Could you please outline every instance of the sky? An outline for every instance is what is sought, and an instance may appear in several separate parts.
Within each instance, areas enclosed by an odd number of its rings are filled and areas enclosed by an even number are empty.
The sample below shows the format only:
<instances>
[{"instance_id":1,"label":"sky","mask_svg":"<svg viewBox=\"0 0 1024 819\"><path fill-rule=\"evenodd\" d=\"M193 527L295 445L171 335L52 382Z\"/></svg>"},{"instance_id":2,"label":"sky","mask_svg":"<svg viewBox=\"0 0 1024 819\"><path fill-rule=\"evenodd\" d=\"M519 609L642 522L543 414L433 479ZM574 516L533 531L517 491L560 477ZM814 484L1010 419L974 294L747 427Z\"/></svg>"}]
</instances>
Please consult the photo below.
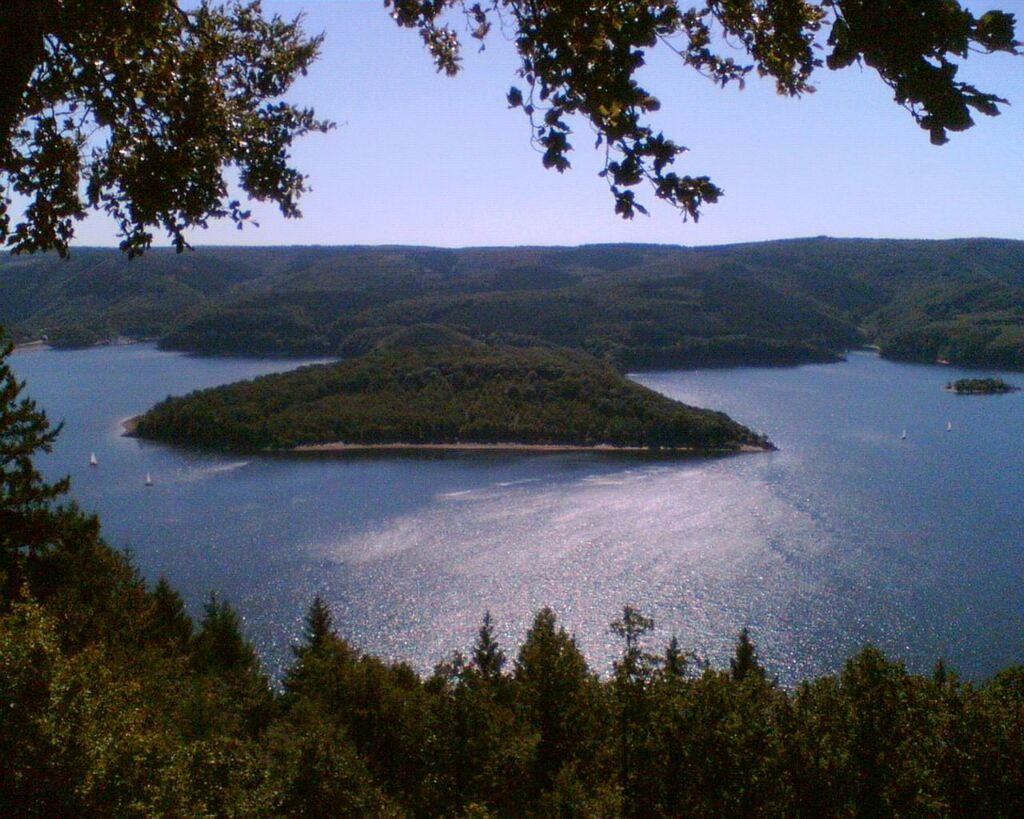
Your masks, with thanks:
<instances>
[{"instance_id":1,"label":"sky","mask_svg":"<svg viewBox=\"0 0 1024 819\"><path fill-rule=\"evenodd\" d=\"M637 196L652 214L627 221L615 215L588 124L575 122L573 169L563 175L543 168L522 112L509 109L504 96L517 79L514 49L499 35L490 37L482 54L467 36L462 73L454 79L437 74L416 33L393 24L381 0L264 1L265 12L291 17L304 12L306 31L326 34L322 57L288 94L289 101L310 106L339 126L332 133L309 135L294 146L293 159L314 189L301 200L302 219L284 219L271 205L253 207L258 226L239 231L226 221L190 235L193 244L278 245L395 244L445 246L572 245L611 242L705 245L817 235L910 238L995 237L1024 239L1024 57L974 55L962 66L960 77L1011 100L999 118L977 117L977 126L936 148L870 68L816 74L817 93L797 99L777 97L772 81L751 78L744 90L719 88L686 67L663 48L652 49L640 81L663 103L654 124L689 151L676 162L679 174L709 175L726 193L696 224L640 187ZM116 230L101 216L92 216L78 227L77 245L117 245ZM1018 36L1024 29L1024 0L966 3L976 14L994 6L1018 14ZM158 234L154 246L169 244Z\"/></svg>"}]
</instances>

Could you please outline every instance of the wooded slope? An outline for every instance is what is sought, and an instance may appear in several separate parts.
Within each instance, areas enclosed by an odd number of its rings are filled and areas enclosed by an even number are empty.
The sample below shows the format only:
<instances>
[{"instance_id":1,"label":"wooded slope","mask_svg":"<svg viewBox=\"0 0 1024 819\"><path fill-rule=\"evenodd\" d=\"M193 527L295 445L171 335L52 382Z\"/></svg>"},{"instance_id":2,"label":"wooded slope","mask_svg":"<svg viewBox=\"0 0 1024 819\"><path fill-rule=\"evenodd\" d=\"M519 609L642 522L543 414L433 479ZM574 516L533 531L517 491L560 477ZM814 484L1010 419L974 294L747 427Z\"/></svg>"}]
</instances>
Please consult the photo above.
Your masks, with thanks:
<instances>
[{"instance_id":1,"label":"wooded slope","mask_svg":"<svg viewBox=\"0 0 1024 819\"><path fill-rule=\"evenodd\" d=\"M424 346L423 335L435 336L439 333L418 328L362 357L334 364L318 365L167 399L139 418L134 432L139 436L219 449L283 449L325 443L372 444L514 444L732 450L744 445L768 448L767 441L721 413L689 407L636 384L590 356L569 350L488 346L468 339L459 346Z\"/></svg>"},{"instance_id":2,"label":"wooded slope","mask_svg":"<svg viewBox=\"0 0 1024 819\"><path fill-rule=\"evenodd\" d=\"M0 259L0 321L21 340L47 334L58 343L82 344L119 335L160 338L163 346L196 352L256 355L347 355L363 351L399 325L441 323L478 338L518 335L585 350L621 368L789 363L831 359L849 347L872 342L893 358L1024 368L1024 242L1001 240L902 241L819 238L701 248L637 245L608 245L571 248L479 248L459 249L388 247L205 248L181 255L156 250L130 263L113 250L76 249L67 264L47 256Z\"/></svg>"}]
</instances>

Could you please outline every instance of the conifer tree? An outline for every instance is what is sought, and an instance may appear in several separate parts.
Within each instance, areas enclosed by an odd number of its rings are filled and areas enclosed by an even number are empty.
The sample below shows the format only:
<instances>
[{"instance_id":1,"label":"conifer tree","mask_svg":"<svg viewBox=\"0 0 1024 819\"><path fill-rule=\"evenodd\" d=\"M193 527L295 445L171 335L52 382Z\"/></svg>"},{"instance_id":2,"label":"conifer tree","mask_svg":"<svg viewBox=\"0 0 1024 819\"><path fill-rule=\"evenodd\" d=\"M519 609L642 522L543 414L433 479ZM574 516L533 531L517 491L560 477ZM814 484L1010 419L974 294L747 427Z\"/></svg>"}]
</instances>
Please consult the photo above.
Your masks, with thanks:
<instances>
[{"instance_id":1,"label":"conifer tree","mask_svg":"<svg viewBox=\"0 0 1024 819\"><path fill-rule=\"evenodd\" d=\"M328 606L318 594L314 599L306 616L303 636L305 641L303 646L296 650L297 655L304 651L318 652L331 638L336 636L333 627L333 619Z\"/></svg>"},{"instance_id":2,"label":"conifer tree","mask_svg":"<svg viewBox=\"0 0 1024 819\"><path fill-rule=\"evenodd\" d=\"M523 711L523 717L538 734L534 763L532 789L535 793L550 789L563 767L578 759L588 759L592 752L591 744L595 742L594 721L599 718L593 688L596 682L574 640L557 622L556 614L546 606L536 616L516 659L513 679L519 704Z\"/></svg>"},{"instance_id":3,"label":"conifer tree","mask_svg":"<svg viewBox=\"0 0 1024 819\"><path fill-rule=\"evenodd\" d=\"M60 431L61 426L51 427L45 413L37 407L35 402L23 395L25 384L16 378L7 360L13 349L9 342L3 342L0 348L0 582L0 603L5 603L18 596L23 578L24 562L50 547L59 537L61 530L60 521L54 510L54 501L68 490L69 482L67 477L51 484L44 481L34 462L39 454L49 452Z\"/></svg>"},{"instance_id":4,"label":"conifer tree","mask_svg":"<svg viewBox=\"0 0 1024 819\"><path fill-rule=\"evenodd\" d=\"M677 636L673 634L666 648L662 666L662 670L663 676L676 679L681 679L685 677L688 669L688 658L685 652L680 648Z\"/></svg>"},{"instance_id":5,"label":"conifer tree","mask_svg":"<svg viewBox=\"0 0 1024 819\"><path fill-rule=\"evenodd\" d=\"M619 781L624 800L627 815L635 815L641 798L637 788L638 767L645 767L642 760L636 759L646 725L648 701L648 689L657 659L644 652L640 641L642 636L654 628L654 621L632 606L625 606L621 619L611 623L611 630L625 641L623 655L614 665L614 688L619 710Z\"/></svg>"},{"instance_id":6,"label":"conifer tree","mask_svg":"<svg viewBox=\"0 0 1024 819\"><path fill-rule=\"evenodd\" d=\"M760 664L754 645L750 638L749 628L745 627L740 632L736 646L734 658L730 660L730 666L732 678L737 681L741 681L750 677L765 678L765 671Z\"/></svg>"},{"instance_id":7,"label":"conifer tree","mask_svg":"<svg viewBox=\"0 0 1024 819\"><path fill-rule=\"evenodd\" d=\"M194 668L202 673L225 674L233 672L244 672L254 670L258 664L254 649L242 634L239 617L228 602L219 600L213 592L205 606L205 615L193 646L192 657Z\"/></svg>"},{"instance_id":8,"label":"conifer tree","mask_svg":"<svg viewBox=\"0 0 1024 819\"><path fill-rule=\"evenodd\" d=\"M186 613L184 603L180 595L168 582L163 575L159 580L151 596L150 614L145 633L148 640L165 644L176 649L186 649L193 635L193 623Z\"/></svg>"},{"instance_id":9,"label":"conifer tree","mask_svg":"<svg viewBox=\"0 0 1024 819\"><path fill-rule=\"evenodd\" d=\"M473 654L473 661L475 666L485 680L494 680L500 676L506 661L505 655L494 636L493 624L490 612L488 609L485 613Z\"/></svg>"}]
</instances>

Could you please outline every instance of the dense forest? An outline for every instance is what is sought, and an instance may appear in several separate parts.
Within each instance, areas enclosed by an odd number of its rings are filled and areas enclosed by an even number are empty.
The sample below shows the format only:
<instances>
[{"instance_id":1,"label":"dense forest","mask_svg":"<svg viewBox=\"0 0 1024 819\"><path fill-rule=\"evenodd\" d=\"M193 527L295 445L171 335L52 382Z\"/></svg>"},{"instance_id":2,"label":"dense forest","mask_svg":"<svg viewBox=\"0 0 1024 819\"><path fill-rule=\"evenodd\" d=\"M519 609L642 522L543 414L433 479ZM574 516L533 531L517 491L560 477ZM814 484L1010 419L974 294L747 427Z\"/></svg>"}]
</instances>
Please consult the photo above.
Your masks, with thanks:
<instances>
[{"instance_id":1,"label":"dense forest","mask_svg":"<svg viewBox=\"0 0 1024 819\"><path fill-rule=\"evenodd\" d=\"M1001 240L898 241L819 238L699 248L645 245L607 245L572 248L478 248L460 249L385 247L205 248L181 255L157 250L129 263L114 250L76 249L66 263L48 255L0 259L0 320L21 340L46 336L55 344L79 345L118 336L159 338L164 347L210 354L347 356L364 352L397 327L424 323L443 324L480 340L523 336L588 352L622 369L749 364L783 364L834 359L848 348L871 342L889 357L1015 368L1024 367L1024 242Z\"/></svg>"},{"instance_id":2,"label":"dense forest","mask_svg":"<svg viewBox=\"0 0 1024 819\"><path fill-rule=\"evenodd\" d=\"M486 345L445 328L428 325L408 328L380 341L371 353L337 363L310 366L165 400L137 419L134 432L139 436L198 446L229 449L287 449L302 445L342 442L349 444L509 444L640 447L658 449L731 450L743 445L770 448L769 442L720 413L685 406L628 380L610 366L586 354L566 349Z\"/></svg>"},{"instance_id":3,"label":"dense forest","mask_svg":"<svg viewBox=\"0 0 1024 819\"><path fill-rule=\"evenodd\" d=\"M166 583L145 584L128 558L105 545L96 519L61 501L67 483L47 485L33 463L55 436L0 357L0 814L11 816L518 816L555 817L758 816L1020 816L1024 806L1024 667L1009 668L983 683L964 682L939 662L931 675L916 675L868 646L836 672L783 690L761 664L749 633L740 633L729 668L714 668L673 641L660 648L647 644L651 621L628 606L610 627L623 643L611 673L597 674L551 610L541 609L518 648L498 646L486 612L475 644L442 658L431 675L368 655L334 631L328 606L313 600L292 663L278 682L269 681L230 604L211 596L198 623L189 618L180 596Z\"/></svg>"}]
</instances>

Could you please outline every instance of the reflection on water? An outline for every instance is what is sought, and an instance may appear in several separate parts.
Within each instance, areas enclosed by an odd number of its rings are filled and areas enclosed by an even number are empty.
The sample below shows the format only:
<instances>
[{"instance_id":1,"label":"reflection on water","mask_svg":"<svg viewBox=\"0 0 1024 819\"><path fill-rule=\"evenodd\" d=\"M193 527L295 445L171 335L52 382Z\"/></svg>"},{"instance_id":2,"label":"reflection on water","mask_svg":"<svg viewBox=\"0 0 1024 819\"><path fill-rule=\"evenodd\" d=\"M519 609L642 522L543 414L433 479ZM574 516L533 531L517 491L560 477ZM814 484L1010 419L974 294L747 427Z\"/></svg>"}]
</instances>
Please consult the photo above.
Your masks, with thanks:
<instances>
[{"instance_id":1,"label":"reflection on water","mask_svg":"<svg viewBox=\"0 0 1024 819\"><path fill-rule=\"evenodd\" d=\"M1021 658L1024 503L1024 394L961 398L940 389L961 370L890 363L861 353L838 365L643 374L637 380L672 397L724 410L775 440L780 452L676 461L591 454L439 453L246 457L198 454L120 437L117 422L167 395L296 365L292 362L192 358L135 347L18 354L12 364L53 418L66 420L65 431L45 466L49 476L72 472L74 498L100 513L110 543L131 547L148 578L164 574L183 591L194 613L210 589L232 599L271 666L285 662L309 601L319 593L331 604L340 630L361 648L428 668L451 650L469 646L484 610L491 609L506 645L517 642L536 608L551 604L602 670L618 649L606 626L628 602L656 618L658 642L676 632L683 644L722 662L739 628L750 625L764 659L784 683L835 668L864 641L875 641L923 670L942 654L968 675L983 675ZM141 486L147 470L157 483L148 491ZM85 465L95 450L101 466Z\"/></svg>"}]
</instances>

